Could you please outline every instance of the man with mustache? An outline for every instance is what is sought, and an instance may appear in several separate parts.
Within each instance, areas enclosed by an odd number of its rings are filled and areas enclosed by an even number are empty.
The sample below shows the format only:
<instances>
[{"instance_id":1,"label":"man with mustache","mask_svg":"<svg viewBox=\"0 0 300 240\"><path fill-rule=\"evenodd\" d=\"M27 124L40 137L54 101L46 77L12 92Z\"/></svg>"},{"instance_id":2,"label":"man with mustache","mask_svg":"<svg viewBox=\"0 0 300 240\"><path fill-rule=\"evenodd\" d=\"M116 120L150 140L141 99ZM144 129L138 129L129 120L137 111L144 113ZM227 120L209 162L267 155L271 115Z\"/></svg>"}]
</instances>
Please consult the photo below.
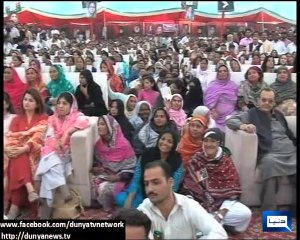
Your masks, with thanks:
<instances>
[{"instance_id":1,"label":"man with mustache","mask_svg":"<svg viewBox=\"0 0 300 240\"><path fill-rule=\"evenodd\" d=\"M144 176L145 191L148 197L139 205L138 209L144 212L148 216L152 223L151 230L149 236L150 239L195 239L199 238L212 239L226 239L228 238L227 234L223 228L199 203L188 197L180 194L174 193L172 190L173 181L170 166L164 161L159 160L148 163L145 167Z\"/></svg>"}]
</instances>

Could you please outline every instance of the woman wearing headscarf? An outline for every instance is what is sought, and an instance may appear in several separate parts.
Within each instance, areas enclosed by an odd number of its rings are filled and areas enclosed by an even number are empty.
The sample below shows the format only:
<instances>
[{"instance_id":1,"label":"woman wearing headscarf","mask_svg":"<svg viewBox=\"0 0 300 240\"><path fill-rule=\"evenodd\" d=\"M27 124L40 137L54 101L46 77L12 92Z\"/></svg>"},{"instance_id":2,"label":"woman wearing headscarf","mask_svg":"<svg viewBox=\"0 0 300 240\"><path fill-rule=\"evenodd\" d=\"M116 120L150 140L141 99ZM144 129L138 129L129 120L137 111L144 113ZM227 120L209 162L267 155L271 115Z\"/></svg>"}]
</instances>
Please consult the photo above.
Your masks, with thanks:
<instances>
[{"instance_id":1,"label":"woman wearing headscarf","mask_svg":"<svg viewBox=\"0 0 300 240\"><path fill-rule=\"evenodd\" d=\"M115 196L126 188L133 175L136 162L135 154L130 144L123 134L120 126L116 120L111 116L105 115L98 118L98 133L100 137L95 146L94 153L94 163L91 171L93 175L92 178L92 198L97 200L103 207L105 211L109 212L113 207L113 200Z\"/></svg>"},{"instance_id":2,"label":"woman wearing headscarf","mask_svg":"<svg viewBox=\"0 0 300 240\"><path fill-rule=\"evenodd\" d=\"M40 150L43 145L47 126L47 120L48 116L44 113L44 104L39 92L35 89L29 89L25 91L21 100L22 104L20 113L11 122L8 133L6 133L4 141L4 183L7 176L7 186L5 194L10 205L8 215L8 219L14 219L19 215L21 207L25 207L34 209L32 203L38 200L38 195L34 183L34 177L40 157Z\"/></svg>"},{"instance_id":3,"label":"woman wearing headscarf","mask_svg":"<svg viewBox=\"0 0 300 240\"><path fill-rule=\"evenodd\" d=\"M193 114L192 116L194 117L198 116L202 116L206 117L206 118L208 121L208 128L215 128L215 120L211 117L211 113L209 109L205 106L198 106L198 107L194 109Z\"/></svg>"},{"instance_id":4,"label":"woman wearing headscarf","mask_svg":"<svg viewBox=\"0 0 300 240\"><path fill-rule=\"evenodd\" d=\"M277 69L277 76L275 82L270 85L271 88L275 90L276 95L276 99L277 109L281 111L285 116L296 116L296 109L297 103L296 105L297 94L296 83L292 81L291 76L289 72L287 67L282 66Z\"/></svg>"},{"instance_id":5,"label":"woman wearing headscarf","mask_svg":"<svg viewBox=\"0 0 300 240\"><path fill-rule=\"evenodd\" d=\"M23 83L15 69L11 67L4 67L4 73L3 78L4 76L4 91L10 95L11 102L13 106L16 113L20 113L21 109L22 101L22 97L24 93L28 87L25 83Z\"/></svg>"},{"instance_id":6,"label":"woman wearing headscarf","mask_svg":"<svg viewBox=\"0 0 300 240\"><path fill-rule=\"evenodd\" d=\"M112 64L108 61L107 60L103 60L100 66L101 72L105 72L108 74L108 78L109 84L112 90L112 91L117 92L123 92L124 90L123 84L122 81L118 75L116 74Z\"/></svg>"},{"instance_id":7,"label":"woman wearing headscarf","mask_svg":"<svg viewBox=\"0 0 300 240\"><path fill-rule=\"evenodd\" d=\"M156 146L146 149L141 156L141 160L137 163L132 181L126 189L117 195L115 197L115 203L119 206L130 208L136 208L146 197L144 186L144 170L147 163L157 160L163 160L167 162L171 166L172 170L172 176L174 180L173 189L174 192L177 192L183 177L183 172L181 156L176 150L178 139L177 133L171 130L167 130L162 132L161 132L157 140Z\"/></svg>"},{"instance_id":8,"label":"woman wearing headscarf","mask_svg":"<svg viewBox=\"0 0 300 240\"><path fill-rule=\"evenodd\" d=\"M134 129L130 122L129 121L126 117L124 113L124 105L122 101L118 99L111 101L110 106L109 112L111 116L112 116L116 119L120 126L123 134L126 139L131 143L132 141Z\"/></svg>"},{"instance_id":9,"label":"woman wearing headscarf","mask_svg":"<svg viewBox=\"0 0 300 240\"><path fill-rule=\"evenodd\" d=\"M168 111L171 121L172 119L175 123L179 132L181 132L182 129L186 122L187 116L183 109L183 99L181 95L179 94L173 94L170 100L170 103L169 101L165 101L165 106L167 111Z\"/></svg>"},{"instance_id":10,"label":"woman wearing headscarf","mask_svg":"<svg viewBox=\"0 0 300 240\"><path fill-rule=\"evenodd\" d=\"M240 185L238 174L233 162L229 154L223 150L223 141L222 132L217 128L213 128L206 131L203 137L203 149L193 155L188 165L187 165L183 183L184 189L210 213L214 215L215 219L222 224L224 224L224 229L232 233L237 233L244 232L247 228L250 222L252 213L250 209L238 201L242 191Z\"/></svg>"},{"instance_id":11,"label":"woman wearing headscarf","mask_svg":"<svg viewBox=\"0 0 300 240\"><path fill-rule=\"evenodd\" d=\"M191 118L191 120L185 125L187 126L185 131L184 132L183 136L182 136L177 149L180 154L181 154L184 167L186 166L191 158L196 152L201 150L202 149L202 145L203 135L205 131L207 128L207 118L202 116L196 116Z\"/></svg>"},{"instance_id":12,"label":"woman wearing headscarf","mask_svg":"<svg viewBox=\"0 0 300 240\"><path fill-rule=\"evenodd\" d=\"M191 116L193 111L197 106L202 105L203 105L203 93L200 81L196 78L194 77L190 77L187 84L188 84L188 91L186 95L184 103L184 107L183 107L188 117L190 117Z\"/></svg>"},{"instance_id":13,"label":"woman wearing headscarf","mask_svg":"<svg viewBox=\"0 0 300 240\"><path fill-rule=\"evenodd\" d=\"M42 97L44 101L49 97L49 94L45 84L42 79L42 75L38 68L33 67L29 66L31 67L27 68L25 73L26 75L26 81L29 88L34 88L38 90Z\"/></svg>"},{"instance_id":14,"label":"woman wearing headscarf","mask_svg":"<svg viewBox=\"0 0 300 240\"><path fill-rule=\"evenodd\" d=\"M93 76L90 70L84 70L80 72L79 77L79 84L76 89L75 94L74 94L77 101L79 110L85 114L87 116L99 116L104 115L108 113L103 97L102 91L100 86L94 81Z\"/></svg>"},{"instance_id":15,"label":"woman wearing headscarf","mask_svg":"<svg viewBox=\"0 0 300 240\"><path fill-rule=\"evenodd\" d=\"M217 73L215 81L210 82L204 94L204 105L208 107L212 111L212 116L216 122L217 127L224 131L225 125L225 119L228 115L232 114L235 110L237 99L238 87L236 83L230 79L230 75L229 72L228 67L224 65L220 65L217 69Z\"/></svg>"},{"instance_id":16,"label":"woman wearing headscarf","mask_svg":"<svg viewBox=\"0 0 300 240\"><path fill-rule=\"evenodd\" d=\"M238 110L243 111L247 111L251 108L256 106L256 103L259 92L262 88L267 87L267 85L263 80L263 74L262 70L258 67L257 66L253 66L249 68L245 74L245 81L241 81L238 91L238 97L237 106Z\"/></svg>"},{"instance_id":17,"label":"woman wearing headscarf","mask_svg":"<svg viewBox=\"0 0 300 240\"><path fill-rule=\"evenodd\" d=\"M146 101L139 101L136 105L134 110L132 118L129 120L135 130L136 131L140 130L143 126L149 122L151 118L151 111L152 109L151 104Z\"/></svg>"},{"instance_id":18,"label":"woman wearing headscarf","mask_svg":"<svg viewBox=\"0 0 300 240\"><path fill-rule=\"evenodd\" d=\"M42 200L41 210L40 215L42 219L50 219L52 212L52 206L54 197L54 193L58 188L62 193L65 200L66 201L70 200L71 196L67 183L67 178L72 174L71 151L70 147L71 141L71 137L74 132L87 128L89 126L89 122L88 118L78 111L77 103L75 97L69 92L62 92L57 98L57 102L55 106L55 114L49 117L47 131L44 146L41 148L42 156L36 172L35 179L40 182L40 197Z\"/></svg>"},{"instance_id":19,"label":"woman wearing headscarf","mask_svg":"<svg viewBox=\"0 0 300 240\"><path fill-rule=\"evenodd\" d=\"M234 72L241 72L241 65L238 59L234 58L232 59L231 59L229 63L231 71Z\"/></svg>"},{"instance_id":20,"label":"woman wearing headscarf","mask_svg":"<svg viewBox=\"0 0 300 240\"><path fill-rule=\"evenodd\" d=\"M32 67L36 69L40 72L41 72L41 65L39 60L37 59L33 59L29 61L29 67Z\"/></svg>"},{"instance_id":21,"label":"woman wearing headscarf","mask_svg":"<svg viewBox=\"0 0 300 240\"><path fill-rule=\"evenodd\" d=\"M57 102L57 98L61 93L65 92L69 92L73 94L75 91L73 85L67 80L63 69L61 65L52 65L50 68L49 72L51 80L47 86L50 96L50 100L49 98L48 104L52 106L53 105Z\"/></svg>"},{"instance_id":22,"label":"woman wearing headscarf","mask_svg":"<svg viewBox=\"0 0 300 240\"><path fill-rule=\"evenodd\" d=\"M141 149L140 150L142 151L137 151L137 149L135 149L138 153L142 153L142 152L144 148L147 148L155 146L158 137L161 132L167 130L167 129L171 129L177 132L177 128L175 123L171 120L169 115L167 111L163 108L158 108L153 111L152 117L149 123L147 124L139 131L138 136L138 140L142 143L143 149Z\"/></svg>"}]
</instances>

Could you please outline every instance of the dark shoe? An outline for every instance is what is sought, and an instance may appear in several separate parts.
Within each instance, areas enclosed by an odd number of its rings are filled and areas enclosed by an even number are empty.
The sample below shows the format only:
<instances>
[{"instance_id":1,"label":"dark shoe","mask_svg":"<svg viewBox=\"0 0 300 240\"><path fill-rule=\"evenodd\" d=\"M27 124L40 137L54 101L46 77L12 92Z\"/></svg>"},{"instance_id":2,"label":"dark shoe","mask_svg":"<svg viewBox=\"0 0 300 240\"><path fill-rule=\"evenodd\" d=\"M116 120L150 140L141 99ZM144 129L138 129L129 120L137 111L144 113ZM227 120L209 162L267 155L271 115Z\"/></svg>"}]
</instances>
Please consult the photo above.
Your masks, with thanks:
<instances>
[{"instance_id":1,"label":"dark shoe","mask_svg":"<svg viewBox=\"0 0 300 240\"><path fill-rule=\"evenodd\" d=\"M240 234L240 232L236 231L235 227L227 225L223 225L223 227L227 233L232 234L230 235L235 235Z\"/></svg>"}]
</instances>

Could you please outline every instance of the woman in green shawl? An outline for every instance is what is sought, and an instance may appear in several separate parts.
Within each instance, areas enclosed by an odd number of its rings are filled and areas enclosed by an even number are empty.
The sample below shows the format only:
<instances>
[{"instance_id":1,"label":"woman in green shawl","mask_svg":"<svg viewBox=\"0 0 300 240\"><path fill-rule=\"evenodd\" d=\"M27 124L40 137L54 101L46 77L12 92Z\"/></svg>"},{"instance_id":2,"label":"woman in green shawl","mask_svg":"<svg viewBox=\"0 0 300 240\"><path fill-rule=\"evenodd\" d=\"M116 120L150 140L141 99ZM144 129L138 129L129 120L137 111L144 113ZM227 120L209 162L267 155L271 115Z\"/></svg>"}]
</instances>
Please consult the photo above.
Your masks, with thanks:
<instances>
[{"instance_id":1,"label":"woman in green shawl","mask_svg":"<svg viewBox=\"0 0 300 240\"><path fill-rule=\"evenodd\" d=\"M51 80L49 84L47 86L50 96L51 96L48 102L48 104L52 106L53 105L56 103L56 99L61 93L65 92L69 92L73 94L74 94L75 90L72 84L67 80L63 69L61 65L52 65L50 68L49 72Z\"/></svg>"},{"instance_id":2,"label":"woman in green shawl","mask_svg":"<svg viewBox=\"0 0 300 240\"><path fill-rule=\"evenodd\" d=\"M296 98L297 94L296 83L291 80L291 75L287 67L282 66L278 68L277 69L277 76L275 82L270 85L271 88L275 90L276 96L275 100L276 98L277 109L281 111L285 116L296 116Z\"/></svg>"}]
</instances>

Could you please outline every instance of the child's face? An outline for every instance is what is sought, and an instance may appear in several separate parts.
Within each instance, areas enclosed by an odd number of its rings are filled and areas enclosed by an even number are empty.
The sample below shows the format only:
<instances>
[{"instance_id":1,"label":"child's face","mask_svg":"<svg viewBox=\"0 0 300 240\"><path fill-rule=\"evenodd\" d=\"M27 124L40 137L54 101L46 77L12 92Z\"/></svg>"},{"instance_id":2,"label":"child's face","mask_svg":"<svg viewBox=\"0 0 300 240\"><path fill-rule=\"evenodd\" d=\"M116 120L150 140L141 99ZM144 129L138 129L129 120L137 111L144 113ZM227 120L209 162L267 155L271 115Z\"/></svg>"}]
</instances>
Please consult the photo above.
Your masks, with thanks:
<instances>
[{"instance_id":1,"label":"child's face","mask_svg":"<svg viewBox=\"0 0 300 240\"><path fill-rule=\"evenodd\" d=\"M146 89L147 90L152 89L153 85L154 84L149 81L150 80L145 79L143 85L145 90Z\"/></svg>"}]
</instances>

